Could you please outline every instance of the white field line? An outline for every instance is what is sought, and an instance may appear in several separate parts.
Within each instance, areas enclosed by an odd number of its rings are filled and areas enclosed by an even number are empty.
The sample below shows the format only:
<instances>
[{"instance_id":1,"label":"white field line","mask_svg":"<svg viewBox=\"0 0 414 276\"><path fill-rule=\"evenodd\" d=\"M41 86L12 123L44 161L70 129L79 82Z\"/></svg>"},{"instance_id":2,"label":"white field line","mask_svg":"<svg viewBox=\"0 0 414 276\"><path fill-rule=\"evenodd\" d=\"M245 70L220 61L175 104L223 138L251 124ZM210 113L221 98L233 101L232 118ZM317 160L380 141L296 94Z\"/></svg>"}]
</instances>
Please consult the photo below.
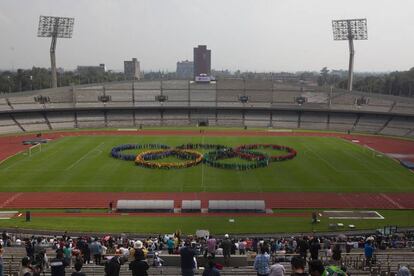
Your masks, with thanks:
<instances>
[{"instance_id":1,"label":"white field line","mask_svg":"<svg viewBox=\"0 0 414 276\"><path fill-rule=\"evenodd\" d=\"M395 206L400 209L404 209L404 207L397 202L395 201L387 195L383 193L380 193L381 198L382 197L389 202Z\"/></svg>"},{"instance_id":2,"label":"white field line","mask_svg":"<svg viewBox=\"0 0 414 276\"><path fill-rule=\"evenodd\" d=\"M22 150L10 156L9 156L6 158L0 161L0 165L5 162L9 159L25 151L27 149L23 150ZM5 168L3 169L8 169L10 166Z\"/></svg>"},{"instance_id":3,"label":"white field line","mask_svg":"<svg viewBox=\"0 0 414 276\"><path fill-rule=\"evenodd\" d=\"M17 193L15 194L11 197L9 198L0 205L0 208L4 208L5 207L10 203L23 194L21 193Z\"/></svg>"},{"instance_id":4,"label":"white field line","mask_svg":"<svg viewBox=\"0 0 414 276\"><path fill-rule=\"evenodd\" d=\"M330 214L334 215L336 213L359 214L359 216L329 216L328 219L362 219L367 220L365 219L372 220L376 220L376 219L380 220L384 219L384 217L376 211L348 211L342 210L340 211L323 211L324 214ZM363 214L375 214L376 216L377 217L366 216L368 217L363 216Z\"/></svg>"},{"instance_id":5,"label":"white field line","mask_svg":"<svg viewBox=\"0 0 414 276\"><path fill-rule=\"evenodd\" d=\"M66 171L71 169L87 157L88 157L89 154L93 152L102 145L105 143L103 142L101 143L97 146L89 151L76 161L64 170Z\"/></svg>"},{"instance_id":6,"label":"white field line","mask_svg":"<svg viewBox=\"0 0 414 276\"><path fill-rule=\"evenodd\" d=\"M327 165L335 171L338 172L340 172L340 170L339 170L334 166L330 164L327 160L317 153L315 152L310 148L306 145L306 141L305 143L302 143L306 149L316 156L318 158L321 160Z\"/></svg>"}]
</instances>

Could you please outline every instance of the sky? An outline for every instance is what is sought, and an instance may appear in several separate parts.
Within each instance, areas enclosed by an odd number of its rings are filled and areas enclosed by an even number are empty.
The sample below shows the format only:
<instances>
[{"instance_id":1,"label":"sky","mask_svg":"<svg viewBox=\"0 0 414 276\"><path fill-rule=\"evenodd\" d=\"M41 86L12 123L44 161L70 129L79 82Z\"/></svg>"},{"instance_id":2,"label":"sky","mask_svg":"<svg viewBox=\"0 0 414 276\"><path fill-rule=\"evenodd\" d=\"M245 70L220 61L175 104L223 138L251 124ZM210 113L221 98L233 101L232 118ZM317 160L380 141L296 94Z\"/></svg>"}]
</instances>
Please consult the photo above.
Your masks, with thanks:
<instances>
[{"instance_id":1,"label":"sky","mask_svg":"<svg viewBox=\"0 0 414 276\"><path fill-rule=\"evenodd\" d=\"M10 69L38 67L50 67L49 47L51 38L37 38L39 15L75 17L74 36L70 39L57 39L57 66L70 70L79 65L97 65L104 62L109 70L123 70L123 61L138 57L143 71L160 70L175 71L177 60L192 60L193 46L206 45L212 52L212 68L217 70L268 71L318 71L325 66L332 69L348 69L348 43L344 41L333 41L331 20L338 19L366 18L368 23L368 40L355 41L355 71L384 71L407 70L414 66L414 0L408 0L134 0L0 0L0 69Z\"/></svg>"}]
</instances>

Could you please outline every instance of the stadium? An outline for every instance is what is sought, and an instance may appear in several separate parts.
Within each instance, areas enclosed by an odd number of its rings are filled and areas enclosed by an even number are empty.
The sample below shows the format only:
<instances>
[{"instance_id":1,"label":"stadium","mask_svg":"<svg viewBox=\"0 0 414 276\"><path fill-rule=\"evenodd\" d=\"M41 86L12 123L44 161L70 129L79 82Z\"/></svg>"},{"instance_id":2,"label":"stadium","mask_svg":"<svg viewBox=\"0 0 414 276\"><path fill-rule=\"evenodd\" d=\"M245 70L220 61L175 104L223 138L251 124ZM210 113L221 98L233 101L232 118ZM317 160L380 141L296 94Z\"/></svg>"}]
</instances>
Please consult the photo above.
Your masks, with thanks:
<instances>
[{"instance_id":1,"label":"stadium","mask_svg":"<svg viewBox=\"0 0 414 276\"><path fill-rule=\"evenodd\" d=\"M319 89L290 86L264 81L220 80L214 83L201 84L185 81L152 81L109 83L100 85L78 86L29 92L16 93L11 97L2 97L1 111L2 153L2 208L22 210L26 208L49 209L107 209L111 201L115 211L117 200L172 200L174 204L161 210L178 220L188 220L179 215L182 200L194 201L198 209L197 219L204 220L203 214L211 218L209 200L260 200L265 203L260 210L253 209L246 212L262 211L257 220L269 225L272 216L287 215L282 210L298 209L296 216L310 218L313 209L368 209L374 211L405 213L409 216L414 203L412 165L414 150L413 141L409 138L414 135L414 104L405 98L372 95L343 91L324 91ZM110 158L111 148L123 144L163 144L173 148L185 144L215 144L235 148L240 145L257 144L273 144L291 147L297 151L297 157L283 162L275 162L266 167L249 170L214 168L206 164L184 169L159 170L138 167L132 162ZM209 226L209 230L219 233L251 233L251 229L239 228L232 230L217 222ZM376 224L363 222L350 223L362 228L384 225L393 225L392 214ZM153 229L133 229L142 233L173 231L177 226L167 229L152 223ZM251 164L256 162L233 156L217 163L231 163ZM23 145L23 141L32 140L41 138L49 142L37 146ZM267 154L278 155L281 150L269 148L257 148ZM180 162L179 158L171 156L159 162ZM243 213L243 206L233 206L228 210ZM252 216L237 214L241 224ZM195 232L194 228L183 223L181 230ZM273 232L272 228L260 227L259 231L266 233ZM126 151L136 154L145 151L144 148ZM32 226L36 226L38 213L34 212ZM75 213L66 215L69 221L77 218ZM44 212L38 220L48 222ZM327 227L326 219L320 231ZM156 211L163 206L152 206ZM88 228L83 230L95 231L99 229ZM412 221L403 219L402 224ZM208 149L201 149L204 155Z\"/></svg>"},{"instance_id":2,"label":"stadium","mask_svg":"<svg viewBox=\"0 0 414 276\"><path fill-rule=\"evenodd\" d=\"M388 226L413 227L414 176L411 170L414 159L414 104L410 99L337 90L328 92L316 87L300 87L266 81L219 80L208 84L199 84L187 81L135 81L66 87L2 95L0 108L1 156L1 209L8 220L2 220L0 225L10 231L35 231L85 233L128 233L141 236L179 231L189 236L202 228L217 234L248 235L282 235L286 233L329 233L355 231L371 232ZM297 155L292 159L244 170L211 166L203 162L194 167L165 169L141 167L132 162L111 157L111 149L126 144L142 145L142 148L120 151L135 156L149 149L148 145L164 145L173 148L189 144L206 156L211 149L194 145L222 145L233 149L242 145L259 145L255 151L272 156L283 154L282 150L260 145L279 145L294 148ZM251 164L257 161L233 156L216 161L221 164ZM176 164L182 162L178 156L168 156L152 162ZM316 211L318 223L311 223ZM30 210L30 222L24 214Z\"/></svg>"},{"instance_id":3,"label":"stadium","mask_svg":"<svg viewBox=\"0 0 414 276\"><path fill-rule=\"evenodd\" d=\"M35 12L44 12L42 5L28 3L25 10L11 2L3 6L12 14L19 13L27 22L22 25L5 12L0 12L0 28L10 36L10 45L0 51L3 60L10 53L10 60L0 65L10 67L0 73L0 276L129 275L137 276L158 275L208 276L235 275L281 276L286 275L412 275L414 264L414 92L414 70L389 72L389 68L406 68L408 37L403 37L404 43L382 41L374 51L361 43L366 68L354 75L354 42L368 39L367 18L332 20L333 41L347 41L349 48L348 71L331 69L326 66L343 66L335 49L327 50L326 34L315 32L317 24L325 24L326 11L307 3L283 5L269 3L237 8L220 1L220 9L237 10L234 22L248 23L225 31L233 15L224 13L223 24L210 19L222 16L213 5L174 2L141 1L126 3L85 1L75 13L80 23L79 36L64 44L62 62L68 68L80 62L74 71L56 65L56 41L72 38L76 18L40 15L36 37L50 39L50 68L14 69L14 65L42 64L44 57L36 57L42 42L21 50L33 42L28 39L23 43L9 34L27 37ZM182 56L190 38L201 34L214 48L215 58L232 69L215 70L211 68L211 50L204 45L193 48L193 60L178 60L176 71L142 71L137 57L123 61L124 72L119 71L120 55L140 55L147 68L154 68ZM295 12L275 25L277 40L263 31L284 16L269 13L271 6ZM325 65L320 71L275 72L276 66L307 68ZM373 12L373 36L378 42L378 27L390 24ZM398 44L404 60L395 55L392 64L383 53ZM350 12L337 3L328 8L338 17ZM84 65L99 58L107 61L115 70L107 70L105 64ZM51 3L48 12L71 8L61 3ZM240 71L243 66L262 68L260 72ZM307 40L323 41L319 46L301 45ZM274 55L272 47L292 55ZM158 22L141 28L141 22L152 22L156 17ZM125 25L132 29L125 38ZM289 37L286 46L279 38ZM160 8L169 14L155 14ZM101 15L99 20L92 15L92 11ZM197 20L188 20L191 13Z\"/></svg>"}]
</instances>

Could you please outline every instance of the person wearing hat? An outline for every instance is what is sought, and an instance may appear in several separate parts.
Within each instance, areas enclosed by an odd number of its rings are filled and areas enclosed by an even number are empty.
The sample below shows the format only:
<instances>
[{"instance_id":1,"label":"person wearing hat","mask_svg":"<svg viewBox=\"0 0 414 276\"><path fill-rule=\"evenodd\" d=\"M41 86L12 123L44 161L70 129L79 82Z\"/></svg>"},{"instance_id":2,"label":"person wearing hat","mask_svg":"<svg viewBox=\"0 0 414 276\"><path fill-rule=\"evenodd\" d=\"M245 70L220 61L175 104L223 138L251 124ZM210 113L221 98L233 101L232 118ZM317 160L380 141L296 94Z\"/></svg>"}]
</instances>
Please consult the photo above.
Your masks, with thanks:
<instances>
[{"instance_id":1,"label":"person wearing hat","mask_svg":"<svg viewBox=\"0 0 414 276\"><path fill-rule=\"evenodd\" d=\"M131 270L133 276L146 276L148 275L147 271L149 268L149 266L145 258L144 253L142 250L143 249L136 249L134 258L135 258L129 265L129 270Z\"/></svg>"},{"instance_id":2,"label":"person wearing hat","mask_svg":"<svg viewBox=\"0 0 414 276\"><path fill-rule=\"evenodd\" d=\"M230 239L228 234L225 234L224 238L226 238L221 242L221 246L223 250L223 252L224 262L226 266L229 266L230 262L231 252L232 247L232 243Z\"/></svg>"}]
</instances>

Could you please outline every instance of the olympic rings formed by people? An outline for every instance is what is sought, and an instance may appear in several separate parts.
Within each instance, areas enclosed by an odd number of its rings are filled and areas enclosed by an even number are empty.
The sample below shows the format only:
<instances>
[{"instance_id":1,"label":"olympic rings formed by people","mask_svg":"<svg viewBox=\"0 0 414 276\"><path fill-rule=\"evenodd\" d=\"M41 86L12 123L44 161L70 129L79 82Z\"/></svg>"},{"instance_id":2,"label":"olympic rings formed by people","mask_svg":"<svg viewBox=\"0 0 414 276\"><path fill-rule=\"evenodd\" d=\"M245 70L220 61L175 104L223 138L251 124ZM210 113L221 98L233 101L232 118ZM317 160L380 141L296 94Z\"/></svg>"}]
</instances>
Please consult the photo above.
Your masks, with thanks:
<instances>
[{"instance_id":1,"label":"olympic rings formed by people","mask_svg":"<svg viewBox=\"0 0 414 276\"><path fill-rule=\"evenodd\" d=\"M169 169L174 169L187 168L195 166L202 162L203 158L203 155L197 151L184 149L174 149L170 150L155 150L143 152L138 155L135 160L135 164L146 168ZM170 156L174 156L180 159L187 160L183 162L169 162L165 163L157 162L152 161L155 160L165 158Z\"/></svg>"},{"instance_id":2,"label":"olympic rings formed by people","mask_svg":"<svg viewBox=\"0 0 414 276\"><path fill-rule=\"evenodd\" d=\"M268 166L270 162L277 161L282 161L292 159L297 155L296 150L291 147L273 144L252 144L242 145L234 148L218 144L195 144L189 143L178 146L172 150L168 145L160 144L125 144L114 147L111 151L111 156L123 160L134 161L139 166L147 168L158 168L162 169L185 168L195 166L202 162L210 166L217 168L240 170L247 170L264 167ZM258 151L261 149L270 149L283 151L287 154L275 155L269 156L268 154ZM236 157L250 161L247 163L232 163L222 162L222 160ZM166 158L172 156L186 161L180 162L157 162L154 160ZM124 154L123 151L135 149L151 149L139 154ZM195 151L196 149L211 150L203 155L202 153Z\"/></svg>"},{"instance_id":3,"label":"olympic rings formed by people","mask_svg":"<svg viewBox=\"0 0 414 276\"><path fill-rule=\"evenodd\" d=\"M112 148L111 152L111 156L118 159L129 161L134 161L136 158L137 154L123 154L122 152L126 150L141 149L169 149L170 147L166 145L160 144L123 144Z\"/></svg>"},{"instance_id":4,"label":"olympic rings formed by people","mask_svg":"<svg viewBox=\"0 0 414 276\"><path fill-rule=\"evenodd\" d=\"M247 144L249 145L244 145L236 147L235 151L241 154L245 155L246 159L250 158L248 157L254 158L254 156L250 156L249 150L253 150L262 149L267 149L269 148L275 150L279 150L287 152L287 154L278 155L274 155L270 156L270 161L283 161L287 160L292 159L297 155L297 151L294 149L290 147L273 144Z\"/></svg>"}]
</instances>

